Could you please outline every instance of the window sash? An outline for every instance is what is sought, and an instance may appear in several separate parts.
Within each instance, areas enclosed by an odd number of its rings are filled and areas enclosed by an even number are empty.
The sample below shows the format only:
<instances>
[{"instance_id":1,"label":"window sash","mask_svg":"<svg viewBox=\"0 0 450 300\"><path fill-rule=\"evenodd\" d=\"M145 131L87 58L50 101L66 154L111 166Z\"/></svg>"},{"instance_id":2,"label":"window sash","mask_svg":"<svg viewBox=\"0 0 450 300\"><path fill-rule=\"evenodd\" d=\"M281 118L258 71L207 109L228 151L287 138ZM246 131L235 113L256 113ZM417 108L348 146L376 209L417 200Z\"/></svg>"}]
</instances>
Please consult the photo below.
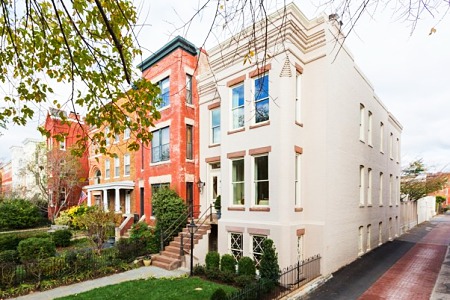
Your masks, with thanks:
<instances>
[{"instance_id":1,"label":"window sash","mask_svg":"<svg viewBox=\"0 0 450 300\"><path fill-rule=\"evenodd\" d=\"M107 160L105 162L105 178L110 178L110 162L111 161Z\"/></svg>"},{"instance_id":2,"label":"window sash","mask_svg":"<svg viewBox=\"0 0 450 300\"><path fill-rule=\"evenodd\" d=\"M114 160L115 176L115 177L119 177L120 175L120 160L117 156Z\"/></svg>"},{"instance_id":3,"label":"window sash","mask_svg":"<svg viewBox=\"0 0 450 300\"><path fill-rule=\"evenodd\" d=\"M187 125L186 128L186 159L188 159L192 160L193 158L193 128L191 125Z\"/></svg>"},{"instance_id":4,"label":"window sash","mask_svg":"<svg viewBox=\"0 0 450 300\"><path fill-rule=\"evenodd\" d=\"M241 233L230 233L230 251L236 261L239 261L243 256L243 234Z\"/></svg>"},{"instance_id":5,"label":"window sash","mask_svg":"<svg viewBox=\"0 0 450 300\"><path fill-rule=\"evenodd\" d=\"M245 200L245 191L244 176L245 172L244 159L240 159L236 160L232 160L232 180L233 198L233 202L231 202L235 205L243 205Z\"/></svg>"},{"instance_id":6,"label":"window sash","mask_svg":"<svg viewBox=\"0 0 450 300\"><path fill-rule=\"evenodd\" d=\"M158 107L159 109L162 108L166 107L170 105L170 82L169 77L159 82L160 91L160 95L161 101Z\"/></svg>"},{"instance_id":7,"label":"window sash","mask_svg":"<svg viewBox=\"0 0 450 300\"><path fill-rule=\"evenodd\" d=\"M188 74L186 74L186 103L191 104L192 104L192 76Z\"/></svg>"},{"instance_id":8,"label":"window sash","mask_svg":"<svg viewBox=\"0 0 450 300\"><path fill-rule=\"evenodd\" d=\"M255 262L256 267L259 268L261 257L262 259L263 251L263 244L267 237L262 235L253 235L252 238L252 255Z\"/></svg>"},{"instance_id":9,"label":"window sash","mask_svg":"<svg viewBox=\"0 0 450 300\"><path fill-rule=\"evenodd\" d=\"M268 74L264 75L254 80L255 96L254 100L255 104L255 123L263 122L269 120L269 86L268 82L269 78Z\"/></svg>"},{"instance_id":10,"label":"window sash","mask_svg":"<svg viewBox=\"0 0 450 300\"><path fill-rule=\"evenodd\" d=\"M256 205L267 205L269 200L269 188L268 165L268 154L263 156L259 156L254 158L254 167L255 173L254 172L255 195L255 199ZM265 203L260 203L261 200L267 200L267 204Z\"/></svg>"},{"instance_id":11,"label":"window sash","mask_svg":"<svg viewBox=\"0 0 450 300\"><path fill-rule=\"evenodd\" d=\"M124 155L124 175L130 175L130 157L127 153L127 155Z\"/></svg>"},{"instance_id":12,"label":"window sash","mask_svg":"<svg viewBox=\"0 0 450 300\"><path fill-rule=\"evenodd\" d=\"M166 128L163 128L153 132L152 147L152 162L154 163L162 161L166 161L170 159L170 134L169 127L164 127Z\"/></svg>"},{"instance_id":13,"label":"window sash","mask_svg":"<svg viewBox=\"0 0 450 300\"><path fill-rule=\"evenodd\" d=\"M219 144L220 142L220 136L221 132L220 123L220 116L221 118L220 112L220 108L215 108L217 109L211 110L211 140L212 144Z\"/></svg>"},{"instance_id":14,"label":"window sash","mask_svg":"<svg viewBox=\"0 0 450 300\"><path fill-rule=\"evenodd\" d=\"M237 86L232 89L232 109L231 107L233 121L232 119L232 127L233 129L240 128L244 126L244 85L242 84Z\"/></svg>"}]
</instances>

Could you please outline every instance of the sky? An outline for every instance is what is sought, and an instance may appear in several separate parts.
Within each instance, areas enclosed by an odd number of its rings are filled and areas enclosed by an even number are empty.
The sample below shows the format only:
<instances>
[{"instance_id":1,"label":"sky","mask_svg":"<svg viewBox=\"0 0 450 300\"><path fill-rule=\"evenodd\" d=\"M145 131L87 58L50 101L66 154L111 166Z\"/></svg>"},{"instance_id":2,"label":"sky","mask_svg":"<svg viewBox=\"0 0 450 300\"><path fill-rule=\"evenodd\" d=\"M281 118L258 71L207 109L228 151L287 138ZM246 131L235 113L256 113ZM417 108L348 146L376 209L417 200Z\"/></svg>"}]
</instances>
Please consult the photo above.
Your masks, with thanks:
<instances>
[{"instance_id":1,"label":"sky","mask_svg":"<svg viewBox=\"0 0 450 300\"><path fill-rule=\"evenodd\" d=\"M375 13L373 7L359 19L354 28L347 38L345 43L353 55L356 63L373 85L378 96L392 114L399 120L403 127L402 140L402 165L406 166L411 161L422 158L431 171L450 170L450 140L447 134L450 129L450 78L447 74L450 64L450 17L442 18L424 13L411 34L411 23L398 18L393 12L397 7L383 6L377 6ZM143 51L143 60L177 35L182 35L197 46L208 49L224 39L218 35L210 35L207 40L208 30L212 21L213 7L217 4L217 0L212 1L211 5L196 17L189 28L181 28L195 13L201 0L180 1L176 0L155 1L135 0L135 4L139 13L139 25L135 31ZM35 127L45 120L45 115L37 114L36 118L26 127L12 126L0 136L0 161L9 160L9 146L18 145L26 138L41 138ZM293 0L310 20L321 13L329 14L335 12L334 8L319 6L314 2L307 0L301 1ZM269 7L269 12L280 6L279 0L266 0ZM350 22L343 18L344 28L349 28ZM432 27L437 31L429 36Z\"/></svg>"}]
</instances>

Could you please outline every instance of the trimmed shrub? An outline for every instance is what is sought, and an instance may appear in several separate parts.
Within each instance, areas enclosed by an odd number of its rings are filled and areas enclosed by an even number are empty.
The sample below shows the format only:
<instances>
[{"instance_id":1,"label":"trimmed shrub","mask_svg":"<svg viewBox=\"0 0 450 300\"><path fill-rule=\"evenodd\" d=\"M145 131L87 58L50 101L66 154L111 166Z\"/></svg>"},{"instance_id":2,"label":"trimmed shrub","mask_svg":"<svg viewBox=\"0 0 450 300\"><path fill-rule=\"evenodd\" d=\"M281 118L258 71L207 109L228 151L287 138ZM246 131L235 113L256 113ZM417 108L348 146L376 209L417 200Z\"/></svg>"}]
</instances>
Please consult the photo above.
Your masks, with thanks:
<instances>
[{"instance_id":1,"label":"trimmed shrub","mask_svg":"<svg viewBox=\"0 0 450 300\"><path fill-rule=\"evenodd\" d=\"M221 258L220 268L222 272L225 272L236 273L236 261L233 255L229 254L224 254Z\"/></svg>"},{"instance_id":2,"label":"trimmed shrub","mask_svg":"<svg viewBox=\"0 0 450 300\"><path fill-rule=\"evenodd\" d=\"M145 243L139 239L135 240L129 239L121 239L117 242L118 258L120 259L129 262L133 261L136 257L141 256L147 254L146 252Z\"/></svg>"},{"instance_id":3,"label":"trimmed shrub","mask_svg":"<svg viewBox=\"0 0 450 300\"><path fill-rule=\"evenodd\" d=\"M234 277L234 282L237 286L242 287L246 287L255 282L256 280L255 275L239 275Z\"/></svg>"},{"instance_id":4,"label":"trimmed shrub","mask_svg":"<svg viewBox=\"0 0 450 300\"><path fill-rule=\"evenodd\" d=\"M56 248L54 243L50 239L36 238L30 238L21 241L18 246L19 257L22 262L27 262L50 257L54 256L56 252Z\"/></svg>"},{"instance_id":5,"label":"trimmed shrub","mask_svg":"<svg viewBox=\"0 0 450 300\"><path fill-rule=\"evenodd\" d=\"M212 251L210 252L208 252L205 258L206 270L210 270L219 271L220 259L220 255L218 252Z\"/></svg>"},{"instance_id":6,"label":"trimmed shrub","mask_svg":"<svg viewBox=\"0 0 450 300\"><path fill-rule=\"evenodd\" d=\"M241 258L238 263L238 275L244 275L256 277L256 271L255 262L249 257L244 256L244 257Z\"/></svg>"},{"instance_id":7,"label":"trimmed shrub","mask_svg":"<svg viewBox=\"0 0 450 300\"><path fill-rule=\"evenodd\" d=\"M266 239L263 243L263 254L261 258L259 270L261 280L265 282L265 286L270 289L277 285L280 274L280 269L278 263L278 256L276 252L275 246L273 245L273 241L270 239Z\"/></svg>"},{"instance_id":8,"label":"trimmed shrub","mask_svg":"<svg viewBox=\"0 0 450 300\"><path fill-rule=\"evenodd\" d=\"M227 300L228 298L226 292L221 288L219 288L214 291L215 292L211 295L210 299L213 300Z\"/></svg>"},{"instance_id":9,"label":"trimmed shrub","mask_svg":"<svg viewBox=\"0 0 450 300\"><path fill-rule=\"evenodd\" d=\"M46 223L46 220L42 216L37 206L31 202L23 199L8 199L0 202L0 229L5 230L19 229L23 229L37 227Z\"/></svg>"},{"instance_id":10,"label":"trimmed shrub","mask_svg":"<svg viewBox=\"0 0 450 300\"><path fill-rule=\"evenodd\" d=\"M203 265L197 264L196 264L193 269L193 274L197 276L201 276L205 275L205 267Z\"/></svg>"},{"instance_id":11,"label":"trimmed shrub","mask_svg":"<svg viewBox=\"0 0 450 300\"><path fill-rule=\"evenodd\" d=\"M0 252L0 264L9 263L17 263L18 261L18 252L15 250L7 250Z\"/></svg>"},{"instance_id":12,"label":"trimmed shrub","mask_svg":"<svg viewBox=\"0 0 450 300\"><path fill-rule=\"evenodd\" d=\"M70 242L72 237L72 233L71 231L67 229L62 229L64 230L56 230L53 234L52 232L51 237L56 247L66 247L70 245Z\"/></svg>"},{"instance_id":13,"label":"trimmed shrub","mask_svg":"<svg viewBox=\"0 0 450 300\"><path fill-rule=\"evenodd\" d=\"M1 251L12 250L16 250L19 243L22 239L18 236L17 235L3 234L5 235L0 235L0 253Z\"/></svg>"}]
</instances>

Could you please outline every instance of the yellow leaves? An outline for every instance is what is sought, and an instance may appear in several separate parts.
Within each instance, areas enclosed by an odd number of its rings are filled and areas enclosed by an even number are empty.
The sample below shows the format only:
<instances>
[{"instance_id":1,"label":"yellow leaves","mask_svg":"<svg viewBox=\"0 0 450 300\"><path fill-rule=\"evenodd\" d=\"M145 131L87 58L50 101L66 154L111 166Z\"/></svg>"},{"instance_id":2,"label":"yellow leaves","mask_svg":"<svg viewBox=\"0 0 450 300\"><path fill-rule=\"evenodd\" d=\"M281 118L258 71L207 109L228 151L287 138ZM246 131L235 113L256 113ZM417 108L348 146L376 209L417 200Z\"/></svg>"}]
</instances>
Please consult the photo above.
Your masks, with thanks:
<instances>
[{"instance_id":1,"label":"yellow leaves","mask_svg":"<svg viewBox=\"0 0 450 300\"><path fill-rule=\"evenodd\" d=\"M254 58L255 52L253 50L250 50L244 57L243 65L245 65L248 61L251 65L252 61L253 56Z\"/></svg>"},{"instance_id":2,"label":"yellow leaves","mask_svg":"<svg viewBox=\"0 0 450 300\"><path fill-rule=\"evenodd\" d=\"M437 32L435 31L437 31L435 27L432 27L430 31L429 35L431 35L435 33Z\"/></svg>"}]
</instances>

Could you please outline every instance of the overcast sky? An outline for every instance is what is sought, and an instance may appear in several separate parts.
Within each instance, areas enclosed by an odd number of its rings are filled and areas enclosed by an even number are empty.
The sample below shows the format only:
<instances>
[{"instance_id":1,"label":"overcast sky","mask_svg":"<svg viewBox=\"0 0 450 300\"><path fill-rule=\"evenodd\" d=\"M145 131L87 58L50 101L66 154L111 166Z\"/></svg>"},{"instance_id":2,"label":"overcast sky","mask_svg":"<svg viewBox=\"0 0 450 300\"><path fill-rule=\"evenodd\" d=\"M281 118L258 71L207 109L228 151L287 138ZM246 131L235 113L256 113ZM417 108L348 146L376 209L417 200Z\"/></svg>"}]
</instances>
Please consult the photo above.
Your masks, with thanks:
<instances>
[{"instance_id":1,"label":"overcast sky","mask_svg":"<svg viewBox=\"0 0 450 300\"><path fill-rule=\"evenodd\" d=\"M450 136L446 134L450 129L450 78L447 74L450 67L450 16L440 21L424 13L411 36L411 23L399 21L392 17L391 7L379 7L374 15L364 14L346 41L347 46L354 56L356 63L373 84L377 95L403 126L402 141L402 166L410 161L421 157L435 172L445 168L450 171ZM198 47L204 44L211 21L212 10L207 10L198 16L189 29L175 30L183 25L196 11L198 1L165 0L136 2L141 17L139 23L146 25L137 28L139 42L143 49L144 59L162 46L178 34L184 36ZM45 120L43 115L39 115L30 125L24 128L13 126L0 137L0 160L7 160L9 156L9 146L18 145L27 137L39 137L39 133L32 128ZM294 1L309 19L323 12L323 7L318 8L309 2L301 1ZM218 36L210 36L206 44L206 50L217 43ZM436 27L436 33L429 35L432 27ZM333 13L328 7L324 13ZM272 7L276 6L273 0Z\"/></svg>"}]
</instances>

